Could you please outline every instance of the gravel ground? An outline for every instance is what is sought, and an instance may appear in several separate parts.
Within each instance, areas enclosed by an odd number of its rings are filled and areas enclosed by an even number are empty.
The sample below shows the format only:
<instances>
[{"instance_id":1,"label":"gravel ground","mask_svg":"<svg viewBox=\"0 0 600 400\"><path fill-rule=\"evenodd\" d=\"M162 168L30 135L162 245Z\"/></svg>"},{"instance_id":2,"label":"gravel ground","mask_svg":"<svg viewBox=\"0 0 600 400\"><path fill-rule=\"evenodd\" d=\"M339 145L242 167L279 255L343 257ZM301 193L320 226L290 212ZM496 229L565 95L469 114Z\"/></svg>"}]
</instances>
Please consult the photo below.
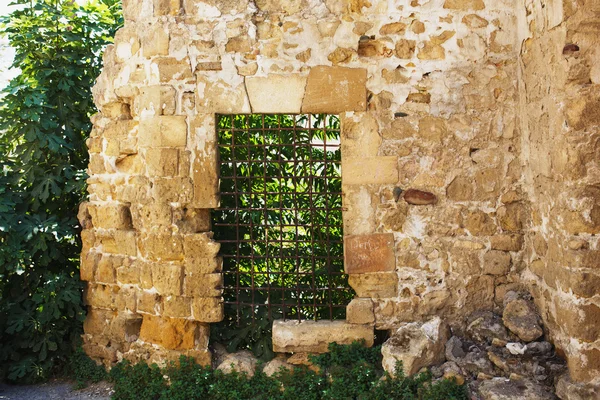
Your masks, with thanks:
<instances>
[{"instance_id":1,"label":"gravel ground","mask_svg":"<svg viewBox=\"0 0 600 400\"><path fill-rule=\"evenodd\" d=\"M110 400L110 396L113 391L111 385L106 382L97 383L80 390L73 390L74 383L66 381L52 381L47 383L38 385L9 385L0 383L0 400L47 400L51 399L70 400Z\"/></svg>"}]
</instances>

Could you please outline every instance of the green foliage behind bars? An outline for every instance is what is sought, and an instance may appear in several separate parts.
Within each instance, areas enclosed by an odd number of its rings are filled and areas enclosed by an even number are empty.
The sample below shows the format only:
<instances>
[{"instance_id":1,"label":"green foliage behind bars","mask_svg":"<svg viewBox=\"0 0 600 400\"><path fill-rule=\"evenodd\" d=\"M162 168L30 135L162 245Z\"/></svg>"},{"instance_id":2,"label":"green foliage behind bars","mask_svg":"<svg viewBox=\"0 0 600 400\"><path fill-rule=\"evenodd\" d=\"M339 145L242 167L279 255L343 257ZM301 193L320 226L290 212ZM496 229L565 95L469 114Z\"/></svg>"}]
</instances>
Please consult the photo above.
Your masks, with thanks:
<instances>
[{"instance_id":1,"label":"green foliage behind bars","mask_svg":"<svg viewBox=\"0 0 600 400\"><path fill-rule=\"evenodd\" d=\"M271 357L271 324L273 319L288 318L316 319L345 318L344 306L352 297L343 269L341 177L340 173L339 120L336 116L314 115L256 115L217 116L221 182L221 209L215 212L213 220L216 240L221 241L225 275L225 301L246 303L240 307L226 304L226 320L215 330L219 341L229 343L229 350L251 348L257 356L267 359ZM342 306L331 309L328 304Z\"/></svg>"},{"instance_id":2,"label":"green foliage behind bars","mask_svg":"<svg viewBox=\"0 0 600 400\"><path fill-rule=\"evenodd\" d=\"M0 28L16 52L14 64L21 71L0 94L0 247L0 378L32 380L46 377L56 361L66 357L80 333L83 314L78 268L80 246L76 216L78 204L84 195L87 154L84 142L91 127L89 119L94 110L91 95L91 87L100 69L101 51L120 24L120 5L118 0L95 1L82 5L70 0L15 1L21 8L0 20Z\"/></svg>"}]
</instances>

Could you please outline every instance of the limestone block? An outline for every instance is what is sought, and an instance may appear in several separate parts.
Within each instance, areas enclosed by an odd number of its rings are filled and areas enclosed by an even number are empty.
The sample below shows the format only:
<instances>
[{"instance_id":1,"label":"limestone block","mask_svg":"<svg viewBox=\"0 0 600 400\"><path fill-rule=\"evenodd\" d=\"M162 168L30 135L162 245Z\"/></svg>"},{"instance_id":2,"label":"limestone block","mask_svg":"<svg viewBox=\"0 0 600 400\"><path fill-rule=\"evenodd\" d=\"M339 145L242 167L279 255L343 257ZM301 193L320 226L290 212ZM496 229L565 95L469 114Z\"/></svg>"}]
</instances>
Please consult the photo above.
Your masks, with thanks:
<instances>
[{"instance_id":1,"label":"limestone block","mask_svg":"<svg viewBox=\"0 0 600 400\"><path fill-rule=\"evenodd\" d=\"M81 231L82 249L81 255L82 254L87 254L90 250L90 249L96 245L96 238L95 231L91 229L85 229Z\"/></svg>"},{"instance_id":2,"label":"limestone block","mask_svg":"<svg viewBox=\"0 0 600 400\"><path fill-rule=\"evenodd\" d=\"M220 244L212 240L212 234L208 233L202 233L200 234L194 234L184 235L184 247L186 271L192 274L208 274L221 271L222 264L217 257L220 248Z\"/></svg>"},{"instance_id":3,"label":"limestone block","mask_svg":"<svg viewBox=\"0 0 600 400\"><path fill-rule=\"evenodd\" d=\"M192 319L202 322L209 323L213 323L222 321L224 317L224 313L223 302L221 298L211 297L201 298L203 297L195 297L192 301Z\"/></svg>"},{"instance_id":4,"label":"limestone block","mask_svg":"<svg viewBox=\"0 0 600 400\"><path fill-rule=\"evenodd\" d=\"M342 188L344 195L342 199L344 208L347 210L342 213L344 232L347 235L352 235L369 234L375 232L375 210L377 202L377 196L372 193L365 186L353 186L343 185Z\"/></svg>"},{"instance_id":5,"label":"limestone block","mask_svg":"<svg viewBox=\"0 0 600 400\"><path fill-rule=\"evenodd\" d=\"M160 116L156 117L150 117L141 121L138 136L138 143L140 147L185 147L187 142L187 125L185 116Z\"/></svg>"},{"instance_id":6,"label":"limestone block","mask_svg":"<svg viewBox=\"0 0 600 400\"><path fill-rule=\"evenodd\" d=\"M309 74L305 94L302 105L302 112L307 113L324 113L337 114L347 111L366 111L366 70L340 67L333 67L319 66L312 68Z\"/></svg>"},{"instance_id":7,"label":"limestone block","mask_svg":"<svg viewBox=\"0 0 600 400\"><path fill-rule=\"evenodd\" d=\"M266 77L247 77L245 82L251 107L253 113L300 113L304 96L307 78L298 74L290 75L276 75L272 74Z\"/></svg>"},{"instance_id":8,"label":"limestone block","mask_svg":"<svg viewBox=\"0 0 600 400\"><path fill-rule=\"evenodd\" d=\"M119 313L119 315L111 321L110 328L110 337L120 342L134 342L139 336L142 320L142 316L134 313Z\"/></svg>"},{"instance_id":9,"label":"limestone block","mask_svg":"<svg viewBox=\"0 0 600 400\"><path fill-rule=\"evenodd\" d=\"M148 204L133 204L131 207L131 211L133 226L137 231L143 231L164 230L172 225L172 209L168 204L160 202Z\"/></svg>"},{"instance_id":10,"label":"limestone block","mask_svg":"<svg viewBox=\"0 0 600 400\"><path fill-rule=\"evenodd\" d=\"M136 309L138 313L156 315L162 314L162 299L160 295L154 292L143 291L138 293L136 297L137 305Z\"/></svg>"},{"instance_id":11,"label":"limestone block","mask_svg":"<svg viewBox=\"0 0 600 400\"><path fill-rule=\"evenodd\" d=\"M481 10L485 9L485 4L483 0L446 0L444 3L443 8L447 9L466 10Z\"/></svg>"},{"instance_id":12,"label":"limestone block","mask_svg":"<svg viewBox=\"0 0 600 400\"><path fill-rule=\"evenodd\" d=\"M122 285L116 295L115 294L114 307L116 310L128 312L135 312L137 303L137 289L129 285Z\"/></svg>"},{"instance_id":13,"label":"limestone block","mask_svg":"<svg viewBox=\"0 0 600 400\"><path fill-rule=\"evenodd\" d=\"M371 298L355 298L350 302L346 308L346 319L348 323L355 324L368 324L373 325L375 322L374 310L374 306L373 302Z\"/></svg>"},{"instance_id":14,"label":"limestone block","mask_svg":"<svg viewBox=\"0 0 600 400\"><path fill-rule=\"evenodd\" d=\"M90 203L88 206L88 210L92 220L92 224L97 228L114 229L125 229L123 230L131 229L132 226L130 209L126 205L116 204L96 204Z\"/></svg>"},{"instance_id":15,"label":"limestone block","mask_svg":"<svg viewBox=\"0 0 600 400\"><path fill-rule=\"evenodd\" d=\"M405 324L392 333L391 337L383 344L382 349L383 360L382 363L385 370L390 374L395 375L396 363L401 360L405 376L410 376L418 372L421 368L426 367L443 362L445 358L444 350L445 344L449 336L449 331L447 325L441 321L440 317L436 317L424 323L417 322Z\"/></svg>"},{"instance_id":16,"label":"limestone block","mask_svg":"<svg viewBox=\"0 0 600 400\"><path fill-rule=\"evenodd\" d=\"M474 189L472 179L462 176L457 176L448 186L446 192L447 196L449 200L458 201L471 201L473 196Z\"/></svg>"},{"instance_id":17,"label":"limestone block","mask_svg":"<svg viewBox=\"0 0 600 400\"><path fill-rule=\"evenodd\" d=\"M139 266L135 263L131 263L127 265L116 266L116 279L118 283L122 284L126 284L135 285L140 283L140 271Z\"/></svg>"},{"instance_id":18,"label":"limestone block","mask_svg":"<svg viewBox=\"0 0 600 400\"><path fill-rule=\"evenodd\" d=\"M511 265L511 257L509 253L501 251L495 250L491 250L484 255L483 264L483 273L493 275L505 275L509 272Z\"/></svg>"},{"instance_id":19,"label":"limestone block","mask_svg":"<svg viewBox=\"0 0 600 400\"><path fill-rule=\"evenodd\" d=\"M181 14L181 0L154 0L154 15L157 16L170 15L175 16Z\"/></svg>"},{"instance_id":20,"label":"limestone block","mask_svg":"<svg viewBox=\"0 0 600 400\"><path fill-rule=\"evenodd\" d=\"M556 313L555 317L557 322L566 334L572 338L576 338L586 342L596 342L600 337L600 324L598 324L600 317L600 307L594 304L581 305L569 304L555 298L554 302L556 306Z\"/></svg>"},{"instance_id":21,"label":"limestone block","mask_svg":"<svg viewBox=\"0 0 600 400\"><path fill-rule=\"evenodd\" d=\"M159 294L169 296L178 296L182 294L183 276L183 267L178 265L166 264L152 264L152 281L154 287Z\"/></svg>"},{"instance_id":22,"label":"limestone block","mask_svg":"<svg viewBox=\"0 0 600 400\"><path fill-rule=\"evenodd\" d=\"M122 265L125 258L123 257L111 255L103 255L100 259L97 266L96 271L95 278L95 282L107 284L112 284L116 283L116 268Z\"/></svg>"},{"instance_id":23,"label":"limestone block","mask_svg":"<svg viewBox=\"0 0 600 400\"><path fill-rule=\"evenodd\" d=\"M211 219L210 210L207 209L191 208L186 207L182 208L177 208L173 209L173 223L179 228L179 232L186 234L193 233L207 232L211 230Z\"/></svg>"},{"instance_id":24,"label":"limestone block","mask_svg":"<svg viewBox=\"0 0 600 400\"><path fill-rule=\"evenodd\" d=\"M187 58L180 60L170 57L160 57L153 60L153 64L158 68L160 83L167 83L173 81L182 81L187 83L191 83L194 81L192 73L192 68L189 59Z\"/></svg>"},{"instance_id":25,"label":"limestone block","mask_svg":"<svg viewBox=\"0 0 600 400\"><path fill-rule=\"evenodd\" d=\"M151 191L151 195L154 200L170 203L179 203L186 204L191 202L193 197L194 187L190 178L184 177L157 177L153 179L153 185Z\"/></svg>"},{"instance_id":26,"label":"limestone block","mask_svg":"<svg viewBox=\"0 0 600 400\"><path fill-rule=\"evenodd\" d=\"M157 317L144 314L140 332L140 339L147 342L159 345L167 349L176 350L186 350L194 348L196 334L198 327L197 323L189 320L181 319Z\"/></svg>"},{"instance_id":27,"label":"limestone block","mask_svg":"<svg viewBox=\"0 0 600 400\"><path fill-rule=\"evenodd\" d=\"M84 281L92 281L95 275L97 266L101 256L100 253L94 252L85 252L87 253L82 253L81 257L80 268L80 279Z\"/></svg>"},{"instance_id":28,"label":"limestone block","mask_svg":"<svg viewBox=\"0 0 600 400\"><path fill-rule=\"evenodd\" d=\"M142 53L144 57L165 56L169 54L169 35L161 24L152 24L147 26L143 33L141 40L142 46Z\"/></svg>"},{"instance_id":29,"label":"limestone block","mask_svg":"<svg viewBox=\"0 0 600 400\"><path fill-rule=\"evenodd\" d=\"M88 343L82 344L82 348L87 355L93 359L95 358L98 359L105 360L109 362L113 363L117 361L117 352L116 348L99 345Z\"/></svg>"},{"instance_id":30,"label":"limestone block","mask_svg":"<svg viewBox=\"0 0 600 400\"><path fill-rule=\"evenodd\" d=\"M419 120L419 137L424 138L422 139L438 142L440 142L447 136L448 132L445 119L437 117L428 116Z\"/></svg>"},{"instance_id":31,"label":"limestone block","mask_svg":"<svg viewBox=\"0 0 600 400\"><path fill-rule=\"evenodd\" d=\"M114 311L110 310L103 310L94 308L90 308L87 313L86 318L83 324L83 329L85 334L94 335L104 335L108 331L110 324L113 319L118 314Z\"/></svg>"},{"instance_id":32,"label":"limestone block","mask_svg":"<svg viewBox=\"0 0 600 400\"><path fill-rule=\"evenodd\" d=\"M404 39L401 39L396 42L394 53L397 58L404 59L411 59L414 55L416 47L416 41Z\"/></svg>"},{"instance_id":33,"label":"limestone block","mask_svg":"<svg viewBox=\"0 0 600 400\"><path fill-rule=\"evenodd\" d=\"M273 323L273 352L300 352L323 353L327 352L329 343L350 344L355 341L364 340L365 345L369 347L373 345L374 337L373 327L366 325L362 325L350 324L344 321L289 321L275 320Z\"/></svg>"},{"instance_id":34,"label":"limestone block","mask_svg":"<svg viewBox=\"0 0 600 400\"><path fill-rule=\"evenodd\" d=\"M396 272L380 272L374 273L355 274L349 275L349 284L356 292L358 297L387 298L396 297L398 289L398 276Z\"/></svg>"},{"instance_id":35,"label":"limestone block","mask_svg":"<svg viewBox=\"0 0 600 400\"><path fill-rule=\"evenodd\" d=\"M506 304L503 313L503 321L506 327L518 336L522 341L529 342L535 340L544 334L540 324L541 320L537 313L535 306L532 302L522 299L516 299Z\"/></svg>"},{"instance_id":36,"label":"limestone block","mask_svg":"<svg viewBox=\"0 0 600 400\"><path fill-rule=\"evenodd\" d=\"M185 283L184 291L186 296L191 297L219 297L222 295L223 285L223 274L219 273L207 274L190 274L186 268Z\"/></svg>"},{"instance_id":37,"label":"limestone block","mask_svg":"<svg viewBox=\"0 0 600 400\"><path fill-rule=\"evenodd\" d=\"M241 373L246 374L250 377L254 376L254 375L258 361L252 352L245 350L234 353L226 354L220 362L216 369L226 374L232 373L234 371Z\"/></svg>"},{"instance_id":38,"label":"limestone block","mask_svg":"<svg viewBox=\"0 0 600 400\"><path fill-rule=\"evenodd\" d=\"M103 252L123 255L136 256L137 252L136 234L134 231L116 230L117 231L107 232L97 236L99 242L102 247L101 248Z\"/></svg>"},{"instance_id":39,"label":"limestone block","mask_svg":"<svg viewBox=\"0 0 600 400\"><path fill-rule=\"evenodd\" d=\"M378 123L374 115L370 112L362 113L348 113L340 115L341 129L341 154L343 158L351 158L374 157L376 156L382 141L379 131Z\"/></svg>"},{"instance_id":40,"label":"limestone block","mask_svg":"<svg viewBox=\"0 0 600 400\"><path fill-rule=\"evenodd\" d=\"M103 309L110 309L114 308L114 303L116 295L119 291L119 287L112 285L106 285L88 284L84 293L84 304L93 306L94 308Z\"/></svg>"},{"instance_id":41,"label":"limestone block","mask_svg":"<svg viewBox=\"0 0 600 400\"><path fill-rule=\"evenodd\" d=\"M398 182L399 177L398 164L398 160L396 156L378 156L378 157L347 159L342 161L342 184L347 185L385 184L394 184Z\"/></svg>"},{"instance_id":42,"label":"limestone block","mask_svg":"<svg viewBox=\"0 0 600 400\"><path fill-rule=\"evenodd\" d=\"M181 235L168 233L145 233L139 236L139 245L141 253L146 259L156 261L172 261L183 260L183 241Z\"/></svg>"},{"instance_id":43,"label":"limestone block","mask_svg":"<svg viewBox=\"0 0 600 400\"><path fill-rule=\"evenodd\" d=\"M189 318L191 315L191 309L192 299L186 297L176 296L170 296L165 298L163 304L164 309L162 315L166 317L177 318Z\"/></svg>"},{"instance_id":44,"label":"limestone block","mask_svg":"<svg viewBox=\"0 0 600 400\"><path fill-rule=\"evenodd\" d=\"M145 153L145 157L147 172L148 176L159 176L163 177L170 176L176 176L178 173L179 150L172 148L148 148Z\"/></svg>"},{"instance_id":45,"label":"limestone block","mask_svg":"<svg viewBox=\"0 0 600 400\"><path fill-rule=\"evenodd\" d=\"M345 272L349 274L357 274L379 272L388 272L395 271L396 265L394 246L394 237L392 233L386 233L384 234L377 234L350 236L344 237L344 260Z\"/></svg>"},{"instance_id":46,"label":"limestone block","mask_svg":"<svg viewBox=\"0 0 600 400\"><path fill-rule=\"evenodd\" d=\"M103 130L102 135L105 138L110 139L112 138L121 140L133 133L138 126L138 122L133 120L117 120L109 123Z\"/></svg>"},{"instance_id":47,"label":"limestone block","mask_svg":"<svg viewBox=\"0 0 600 400\"><path fill-rule=\"evenodd\" d=\"M154 85L140 88L140 94L134 99L134 113L144 119L150 116L168 115L172 115L175 113L176 103L176 91L172 86L164 85Z\"/></svg>"}]
</instances>

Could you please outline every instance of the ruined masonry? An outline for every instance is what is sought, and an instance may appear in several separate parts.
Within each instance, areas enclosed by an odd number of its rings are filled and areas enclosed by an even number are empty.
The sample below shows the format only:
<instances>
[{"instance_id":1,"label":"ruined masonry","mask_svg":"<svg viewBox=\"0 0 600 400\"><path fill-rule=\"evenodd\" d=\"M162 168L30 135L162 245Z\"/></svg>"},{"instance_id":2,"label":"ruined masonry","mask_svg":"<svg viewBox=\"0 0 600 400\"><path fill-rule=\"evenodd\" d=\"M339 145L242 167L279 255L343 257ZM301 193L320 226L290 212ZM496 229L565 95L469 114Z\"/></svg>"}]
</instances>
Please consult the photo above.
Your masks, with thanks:
<instances>
[{"instance_id":1,"label":"ruined masonry","mask_svg":"<svg viewBox=\"0 0 600 400\"><path fill-rule=\"evenodd\" d=\"M274 347L278 352L323 351L329 340L373 339L373 330L395 330L401 325L438 317L458 330L472 311L499 309L506 292L528 290L541 314L547 337L567 360L572 381L600 384L600 22L600 1L589 0L124 0L125 24L104 54L104 69L93 91L100 112L93 117L94 127L89 139L89 201L80 208L82 234L81 279L87 282L85 300L90 310L84 326L84 351L108 365L119 360L162 362L186 354L207 365L211 360L208 344L210 324L223 319L219 245L212 240L210 210L219 205L215 136L215 113L327 113L341 116L346 271L357 297L347 306L347 321L275 322Z\"/></svg>"}]
</instances>

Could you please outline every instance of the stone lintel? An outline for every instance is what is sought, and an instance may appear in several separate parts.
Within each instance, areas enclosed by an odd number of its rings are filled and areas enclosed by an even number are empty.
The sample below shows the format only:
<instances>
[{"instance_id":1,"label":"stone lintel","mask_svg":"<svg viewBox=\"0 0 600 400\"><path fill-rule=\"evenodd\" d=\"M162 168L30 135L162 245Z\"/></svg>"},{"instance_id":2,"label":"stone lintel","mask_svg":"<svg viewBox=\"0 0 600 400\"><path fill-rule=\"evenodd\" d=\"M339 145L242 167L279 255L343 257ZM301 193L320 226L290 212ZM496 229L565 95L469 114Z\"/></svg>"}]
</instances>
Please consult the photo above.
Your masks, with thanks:
<instances>
[{"instance_id":1,"label":"stone lintel","mask_svg":"<svg viewBox=\"0 0 600 400\"><path fill-rule=\"evenodd\" d=\"M283 75L274 75L272 74L266 77L247 77L245 80L246 88L250 102L251 108L253 113L288 113L293 114L301 112L302 102L305 92L307 77L296 74L287 76Z\"/></svg>"},{"instance_id":2,"label":"stone lintel","mask_svg":"<svg viewBox=\"0 0 600 400\"><path fill-rule=\"evenodd\" d=\"M350 344L355 341L364 340L367 347L373 346L374 336L374 327L367 325L350 324L345 321L286 321L278 320L273 322L273 351L278 352L299 352L324 353L328 351L328 344L334 342L340 344Z\"/></svg>"}]
</instances>

